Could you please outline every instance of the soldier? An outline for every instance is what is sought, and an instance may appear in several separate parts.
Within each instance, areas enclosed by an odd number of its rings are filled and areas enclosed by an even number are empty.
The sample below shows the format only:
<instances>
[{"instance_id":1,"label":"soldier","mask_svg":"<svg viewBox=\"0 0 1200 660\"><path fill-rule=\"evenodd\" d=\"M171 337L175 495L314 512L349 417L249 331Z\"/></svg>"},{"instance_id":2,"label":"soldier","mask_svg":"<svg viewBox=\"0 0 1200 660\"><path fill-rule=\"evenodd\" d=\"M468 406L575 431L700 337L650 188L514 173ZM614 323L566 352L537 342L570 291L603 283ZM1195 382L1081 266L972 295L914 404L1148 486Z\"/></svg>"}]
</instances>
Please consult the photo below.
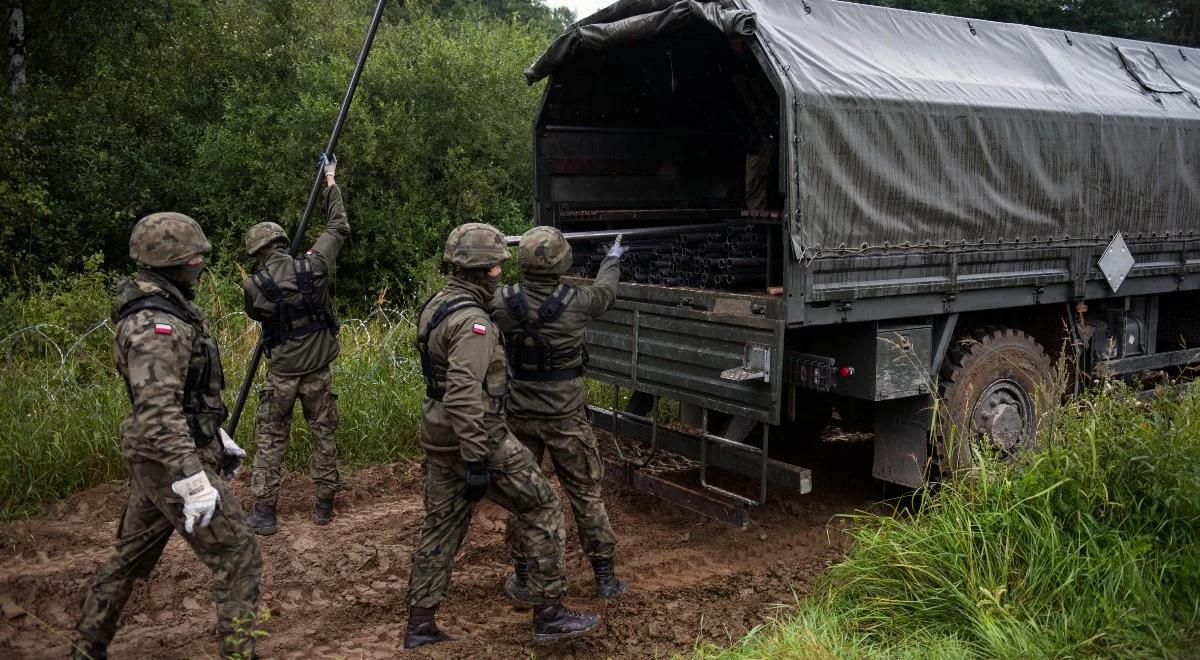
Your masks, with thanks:
<instances>
[{"instance_id":1,"label":"soldier","mask_svg":"<svg viewBox=\"0 0 1200 660\"><path fill-rule=\"evenodd\" d=\"M572 264L574 253L559 229L540 225L522 235L518 249L521 284L506 286L496 292L494 318L505 336L512 379L507 407L509 425L514 435L530 450L538 466L548 448L557 476L568 496L578 530L580 542L593 567L598 596L612 599L625 591L626 585L614 575L615 538L601 495L603 468L597 442L585 415L585 389L582 377L585 360L583 332L588 321L605 313L614 305L623 249L619 236L600 266L593 286L572 286L559 280ZM528 576L529 558L520 553L521 520L510 516L505 534L513 557L514 571L505 581L505 590L514 603L527 607L531 604Z\"/></svg>"},{"instance_id":2,"label":"soldier","mask_svg":"<svg viewBox=\"0 0 1200 660\"><path fill-rule=\"evenodd\" d=\"M104 658L136 578L147 578L175 530L211 570L223 654L253 655L255 639L247 634L236 637L235 621L252 622L257 612L261 560L256 540L245 520L236 497L216 472L234 473L245 455L219 427L227 414L221 397L224 381L217 343L209 334L203 310L192 302L193 290L211 246L199 225L188 216L170 212L151 214L137 222L130 239L130 256L143 267L134 277L119 283L112 319L116 325L115 363L127 386L131 409L121 425L122 452L130 478L128 496L119 520L115 550L100 569L83 606L77 629L79 637L72 651L75 657Z\"/></svg>"},{"instance_id":3,"label":"soldier","mask_svg":"<svg viewBox=\"0 0 1200 660\"><path fill-rule=\"evenodd\" d=\"M508 377L505 353L489 313L502 264L509 256L502 234L490 225L469 222L451 231L443 255L451 270L446 286L428 301L419 315L417 343L426 384L420 440L426 455L423 468L425 515L421 538L413 556L408 598L410 610L404 646L409 649L452 639L439 630L433 618L449 587L453 561L467 531L476 502L486 495L521 521L520 549L528 561L529 584L533 603L533 641L552 642L586 633L598 624L599 616L572 612L560 603L565 590L562 561L562 514L552 489L526 448L509 433L503 416Z\"/></svg>"},{"instance_id":4,"label":"soldier","mask_svg":"<svg viewBox=\"0 0 1200 660\"><path fill-rule=\"evenodd\" d=\"M338 414L330 364L338 354L337 325L330 303L330 276L350 229L340 190L335 181L336 158L321 156L321 164L325 177L326 229L304 255L294 258L288 253L288 239L281 225L267 221L251 227L244 238L248 254L262 261L262 268L244 283L246 314L262 323L269 364L266 385L259 390L260 401L256 416L256 447L251 488L255 501L249 523L259 535L271 535L277 532L276 504L295 402L299 398L313 440L309 472L317 487L313 518L317 525L327 525L333 517L333 500L340 486L335 437Z\"/></svg>"}]
</instances>

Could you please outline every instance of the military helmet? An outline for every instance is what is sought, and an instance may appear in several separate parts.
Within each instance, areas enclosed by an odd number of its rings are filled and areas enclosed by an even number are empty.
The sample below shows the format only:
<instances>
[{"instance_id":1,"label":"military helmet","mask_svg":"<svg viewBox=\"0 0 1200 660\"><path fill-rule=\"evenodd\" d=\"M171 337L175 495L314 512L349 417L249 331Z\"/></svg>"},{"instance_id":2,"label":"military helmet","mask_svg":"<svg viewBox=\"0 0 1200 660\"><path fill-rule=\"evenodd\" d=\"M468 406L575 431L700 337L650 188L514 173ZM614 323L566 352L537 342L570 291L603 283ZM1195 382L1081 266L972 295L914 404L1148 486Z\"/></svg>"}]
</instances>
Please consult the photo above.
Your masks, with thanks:
<instances>
[{"instance_id":1,"label":"military helmet","mask_svg":"<svg viewBox=\"0 0 1200 660\"><path fill-rule=\"evenodd\" d=\"M278 240L288 241L284 228L275 222L261 222L248 229L245 235L245 243L247 254L254 255L263 248Z\"/></svg>"},{"instance_id":2,"label":"military helmet","mask_svg":"<svg viewBox=\"0 0 1200 660\"><path fill-rule=\"evenodd\" d=\"M168 267L184 265L194 256L209 253L212 247L199 224L195 220L184 214L173 212L160 212L143 217L136 224L130 236L130 257L142 265L148 267Z\"/></svg>"},{"instance_id":3,"label":"military helmet","mask_svg":"<svg viewBox=\"0 0 1200 660\"><path fill-rule=\"evenodd\" d=\"M521 238L518 249L518 262L522 272L532 274L563 274L569 269L573 261L573 250L561 232L557 228L546 226L537 226L524 233Z\"/></svg>"},{"instance_id":4,"label":"military helmet","mask_svg":"<svg viewBox=\"0 0 1200 660\"><path fill-rule=\"evenodd\" d=\"M503 234L493 226L483 223L466 223L452 230L446 242L444 257L445 262L464 269L472 269L489 268L505 261L510 257Z\"/></svg>"}]
</instances>

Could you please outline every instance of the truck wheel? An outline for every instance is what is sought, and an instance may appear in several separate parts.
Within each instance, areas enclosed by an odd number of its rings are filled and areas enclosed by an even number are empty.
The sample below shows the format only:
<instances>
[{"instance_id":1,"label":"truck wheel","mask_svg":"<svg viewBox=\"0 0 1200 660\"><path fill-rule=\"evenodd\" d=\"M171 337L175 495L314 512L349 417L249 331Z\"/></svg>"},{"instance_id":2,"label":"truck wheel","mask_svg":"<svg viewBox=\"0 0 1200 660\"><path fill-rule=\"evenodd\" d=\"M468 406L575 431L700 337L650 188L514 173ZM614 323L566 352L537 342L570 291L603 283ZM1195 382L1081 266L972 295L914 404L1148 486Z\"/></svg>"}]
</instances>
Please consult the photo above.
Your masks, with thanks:
<instances>
[{"instance_id":1,"label":"truck wheel","mask_svg":"<svg viewBox=\"0 0 1200 660\"><path fill-rule=\"evenodd\" d=\"M988 452L1008 462L1033 447L1051 387L1052 363L1041 345L1020 330L990 326L957 341L947 357L941 372L940 389L941 397L934 446L935 465L941 477L945 479L975 467L979 453Z\"/></svg>"}]
</instances>

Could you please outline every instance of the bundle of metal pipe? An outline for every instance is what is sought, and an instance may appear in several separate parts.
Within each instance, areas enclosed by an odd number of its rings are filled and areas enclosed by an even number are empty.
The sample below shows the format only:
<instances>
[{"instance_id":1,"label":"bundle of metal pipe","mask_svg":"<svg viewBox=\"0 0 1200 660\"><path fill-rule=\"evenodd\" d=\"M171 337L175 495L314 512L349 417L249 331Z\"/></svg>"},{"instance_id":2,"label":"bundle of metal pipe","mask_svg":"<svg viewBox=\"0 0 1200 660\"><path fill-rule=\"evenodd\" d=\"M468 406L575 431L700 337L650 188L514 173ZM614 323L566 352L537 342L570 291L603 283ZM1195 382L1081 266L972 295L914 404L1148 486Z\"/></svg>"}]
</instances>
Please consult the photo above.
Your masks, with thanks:
<instances>
[{"instance_id":1,"label":"bundle of metal pipe","mask_svg":"<svg viewBox=\"0 0 1200 660\"><path fill-rule=\"evenodd\" d=\"M665 286L684 286L706 288L761 288L767 286L770 265L765 236L757 232L751 224L717 231L683 231L669 239L658 234L653 238L624 240L626 250L621 264L623 280ZM583 277L594 277L608 250L607 241L596 241L589 252L577 245L573 272Z\"/></svg>"}]
</instances>

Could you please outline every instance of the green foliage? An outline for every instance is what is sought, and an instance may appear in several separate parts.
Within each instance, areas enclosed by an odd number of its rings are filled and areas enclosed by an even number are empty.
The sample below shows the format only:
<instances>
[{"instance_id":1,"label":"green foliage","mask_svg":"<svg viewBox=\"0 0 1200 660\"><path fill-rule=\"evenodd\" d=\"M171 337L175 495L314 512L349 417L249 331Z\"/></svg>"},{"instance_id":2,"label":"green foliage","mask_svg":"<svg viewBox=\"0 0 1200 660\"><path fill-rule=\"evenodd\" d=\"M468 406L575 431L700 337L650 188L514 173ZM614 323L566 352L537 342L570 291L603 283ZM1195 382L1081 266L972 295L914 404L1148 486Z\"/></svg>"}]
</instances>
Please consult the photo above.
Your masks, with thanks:
<instances>
[{"instance_id":1,"label":"green foliage","mask_svg":"<svg viewBox=\"0 0 1200 660\"><path fill-rule=\"evenodd\" d=\"M27 299L11 294L0 301L0 401L0 519L30 512L40 503L106 481L125 477L117 430L129 407L124 385L113 366L112 343L114 328L108 319L114 280L99 270L99 259L91 259L80 274L31 283L35 294ZM411 312L391 308L387 300L381 298L365 318L344 320L340 336L342 351L332 370L341 413L339 459L344 468L398 460L416 454L424 383L414 345L415 328ZM209 313L210 326L221 347L228 384L237 388L258 338L257 325L248 321L241 310L240 276L235 268L219 266L209 269L198 286L198 300ZM306 471L312 441L298 405L285 465L291 470ZM253 424L258 397L251 395L235 438L253 454ZM437 286L435 275L426 274L422 286ZM236 390L226 391L226 402L231 403Z\"/></svg>"},{"instance_id":2,"label":"green foliage","mask_svg":"<svg viewBox=\"0 0 1200 660\"><path fill-rule=\"evenodd\" d=\"M703 649L701 654L728 657L1164 657L1188 655L1200 640L1200 469L1200 387L1194 386L1183 399L1159 398L1145 404L1123 386L1072 402L1058 414L1046 436L1050 448L1022 468L991 465L977 477L929 494L914 513L893 517L864 514L853 516L855 543L847 560L830 569L823 591L776 625L760 629L730 650Z\"/></svg>"},{"instance_id":3,"label":"green foliage","mask_svg":"<svg viewBox=\"0 0 1200 660\"><path fill-rule=\"evenodd\" d=\"M1121 37L1152 40L1188 46L1200 46L1200 4L1190 0L854 0L862 3L975 18Z\"/></svg>"},{"instance_id":4,"label":"green foliage","mask_svg":"<svg viewBox=\"0 0 1200 660\"><path fill-rule=\"evenodd\" d=\"M374 3L370 1L276 0L269 2L160 0L149 3L26 3L30 79L0 121L6 176L0 178L0 285L26 289L33 277L77 269L83 257L99 252L112 268L128 268L127 241L133 222L148 212L170 209L192 214L205 228L221 261L241 259L241 234L257 221L274 220L295 227L314 176L314 160L326 141ZM451 225L478 218L514 232L528 225L531 208L531 122L540 91L525 84L520 74L563 24L535 0L391 6L380 28L338 148L339 174L354 232L339 268L338 295L361 311L383 286L410 291L417 287ZM311 237L322 228L319 208Z\"/></svg>"}]
</instances>

